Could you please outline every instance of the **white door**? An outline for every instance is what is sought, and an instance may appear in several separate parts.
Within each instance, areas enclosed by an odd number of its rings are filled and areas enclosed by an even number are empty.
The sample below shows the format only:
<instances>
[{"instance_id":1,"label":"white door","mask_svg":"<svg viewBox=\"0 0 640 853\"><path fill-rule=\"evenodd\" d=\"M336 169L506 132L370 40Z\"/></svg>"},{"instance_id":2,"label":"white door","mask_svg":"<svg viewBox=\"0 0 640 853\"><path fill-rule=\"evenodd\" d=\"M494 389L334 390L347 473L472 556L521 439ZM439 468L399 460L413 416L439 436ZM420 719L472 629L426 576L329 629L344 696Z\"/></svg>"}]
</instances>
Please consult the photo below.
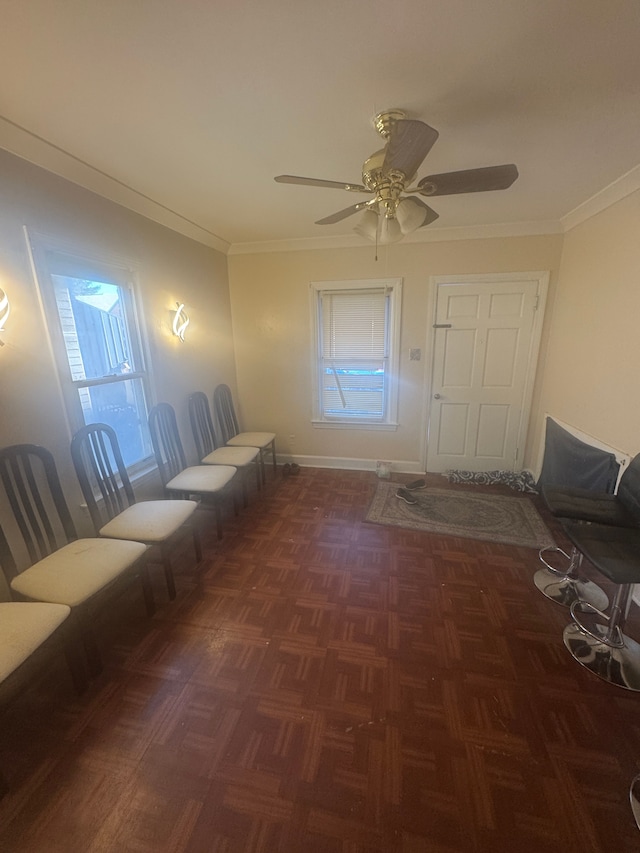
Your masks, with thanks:
<instances>
[{"instance_id":1,"label":"white door","mask_svg":"<svg viewBox=\"0 0 640 853\"><path fill-rule=\"evenodd\" d=\"M546 291L547 275L543 273L436 279L436 296L432 377L430 390L427 471L438 472L454 469L472 471L504 470L519 471L521 467L540 337L542 312Z\"/></svg>"}]
</instances>

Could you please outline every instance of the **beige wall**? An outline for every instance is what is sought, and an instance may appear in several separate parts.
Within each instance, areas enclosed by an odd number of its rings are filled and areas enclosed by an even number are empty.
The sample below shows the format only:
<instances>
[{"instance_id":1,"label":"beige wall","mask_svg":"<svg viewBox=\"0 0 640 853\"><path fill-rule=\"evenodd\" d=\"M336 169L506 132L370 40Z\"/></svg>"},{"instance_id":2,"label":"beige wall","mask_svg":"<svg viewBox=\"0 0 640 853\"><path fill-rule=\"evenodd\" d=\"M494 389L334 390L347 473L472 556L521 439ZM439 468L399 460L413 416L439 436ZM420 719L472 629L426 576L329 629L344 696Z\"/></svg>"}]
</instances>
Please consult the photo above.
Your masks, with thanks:
<instances>
[{"instance_id":1,"label":"beige wall","mask_svg":"<svg viewBox=\"0 0 640 853\"><path fill-rule=\"evenodd\" d=\"M439 275L549 270L551 274L549 305L553 305L563 237L553 236L457 241L382 247L376 263L373 244L358 248L229 256L229 268L239 402L244 428L268 429L277 433L280 453L306 459L391 460L398 463L398 470L419 470L425 447L424 401L429 372L430 330L428 326L429 276ZM391 277L403 277L403 295L401 339L399 429L394 432L336 429L314 429L311 425L311 387L309 281ZM409 348L422 348L422 361L409 361ZM524 461L527 466L532 450Z\"/></svg>"},{"instance_id":2,"label":"beige wall","mask_svg":"<svg viewBox=\"0 0 640 853\"><path fill-rule=\"evenodd\" d=\"M550 322L549 343L538 408L538 429L545 411L614 447L633 455L640 452L640 395L637 390L640 359L640 335L638 323L640 316L640 192L636 192L578 226L565 235L557 296Z\"/></svg>"},{"instance_id":3,"label":"beige wall","mask_svg":"<svg viewBox=\"0 0 640 853\"><path fill-rule=\"evenodd\" d=\"M139 301L147 331L152 366L155 401L167 401L176 406L189 459L195 462L186 413L188 393L201 389L210 394L219 381L235 382L235 375L226 256L152 222L0 150L0 286L11 296L12 312L2 337L6 345L0 349L0 446L27 441L46 446L55 454L76 520L83 520L78 512L79 494L68 451L70 436L56 382L56 373L46 342L46 335L23 233L23 226L74 247L90 256L126 260L137 270ZM182 343L170 333L171 311L177 300L184 301L191 320L186 343Z\"/></svg>"}]
</instances>

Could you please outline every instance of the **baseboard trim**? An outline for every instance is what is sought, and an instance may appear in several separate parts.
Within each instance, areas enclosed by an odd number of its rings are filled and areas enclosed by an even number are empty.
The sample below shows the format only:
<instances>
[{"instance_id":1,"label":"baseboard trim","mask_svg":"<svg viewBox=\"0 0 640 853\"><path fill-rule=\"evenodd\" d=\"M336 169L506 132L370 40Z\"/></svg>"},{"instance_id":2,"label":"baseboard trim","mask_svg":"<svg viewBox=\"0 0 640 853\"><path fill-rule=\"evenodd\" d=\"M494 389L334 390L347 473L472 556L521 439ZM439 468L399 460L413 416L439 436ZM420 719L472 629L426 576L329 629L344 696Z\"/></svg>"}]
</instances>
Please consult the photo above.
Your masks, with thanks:
<instances>
[{"instance_id":1,"label":"baseboard trim","mask_svg":"<svg viewBox=\"0 0 640 853\"><path fill-rule=\"evenodd\" d=\"M398 460L391 462L384 460L318 456L287 454L277 454L277 464L295 463L303 467L332 468L330 469L376 471L378 461L386 461L391 467L391 473L424 474L424 468L419 461Z\"/></svg>"}]
</instances>

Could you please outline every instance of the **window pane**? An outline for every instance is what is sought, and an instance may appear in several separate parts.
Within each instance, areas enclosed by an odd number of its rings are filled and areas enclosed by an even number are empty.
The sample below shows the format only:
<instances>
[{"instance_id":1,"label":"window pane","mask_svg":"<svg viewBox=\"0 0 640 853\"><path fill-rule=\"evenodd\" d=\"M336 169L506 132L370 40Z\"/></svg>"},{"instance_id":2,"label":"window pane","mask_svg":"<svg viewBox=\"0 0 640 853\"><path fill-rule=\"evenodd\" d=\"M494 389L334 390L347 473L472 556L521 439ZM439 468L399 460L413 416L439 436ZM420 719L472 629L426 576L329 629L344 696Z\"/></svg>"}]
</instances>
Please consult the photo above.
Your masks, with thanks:
<instances>
[{"instance_id":1,"label":"window pane","mask_svg":"<svg viewBox=\"0 0 640 853\"><path fill-rule=\"evenodd\" d=\"M126 465L130 465L152 456L152 449L148 430L143 367L136 355L140 350L135 323L127 311L131 297L128 287L112 282L68 275L68 259L62 267L56 267L50 272L71 380L71 393L77 396L85 424L102 422L114 427ZM55 255L50 262L58 263ZM77 414L71 419L77 423Z\"/></svg>"},{"instance_id":2,"label":"window pane","mask_svg":"<svg viewBox=\"0 0 640 853\"><path fill-rule=\"evenodd\" d=\"M334 362L328 366L325 362L323 370L322 397L323 412L326 417L361 418L369 420L382 419L384 415L385 389L385 373L382 361L376 364L354 363L347 365Z\"/></svg>"},{"instance_id":3,"label":"window pane","mask_svg":"<svg viewBox=\"0 0 640 853\"><path fill-rule=\"evenodd\" d=\"M94 423L106 423L115 429L126 466L130 465L153 454L148 432L142 380L138 377L96 386L82 388L78 389L82 406L85 424Z\"/></svg>"},{"instance_id":4,"label":"window pane","mask_svg":"<svg viewBox=\"0 0 640 853\"><path fill-rule=\"evenodd\" d=\"M133 363L122 290L118 285L57 275L52 275L57 305L72 378L75 381L100 378L110 375L127 373L137 368Z\"/></svg>"}]
</instances>

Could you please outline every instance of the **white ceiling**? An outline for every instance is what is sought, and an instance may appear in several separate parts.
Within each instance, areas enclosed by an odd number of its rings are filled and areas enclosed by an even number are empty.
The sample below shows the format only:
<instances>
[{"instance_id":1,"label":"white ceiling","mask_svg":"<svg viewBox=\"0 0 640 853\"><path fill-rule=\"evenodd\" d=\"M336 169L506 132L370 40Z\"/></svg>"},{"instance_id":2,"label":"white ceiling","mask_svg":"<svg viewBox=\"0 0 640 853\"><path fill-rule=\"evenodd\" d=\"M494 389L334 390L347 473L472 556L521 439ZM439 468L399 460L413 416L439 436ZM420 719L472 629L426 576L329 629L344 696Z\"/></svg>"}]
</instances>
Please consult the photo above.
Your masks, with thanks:
<instances>
[{"instance_id":1,"label":"white ceiling","mask_svg":"<svg viewBox=\"0 0 640 853\"><path fill-rule=\"evenodd\" d=\"M559 231L561 218L640 164L640 2L634 0L263 0L0 0L0 115L4 116L0 145L109 195L107 183L119 189L126 204L124 184L199 227L204 237L241 251L244 244L350 235L358 217L325 227L313 222L362 198L336 190L276 184L272 177L285 173L360 183L362 162L383 143L370 123L374 113L395 106L439 129L440 137L417 175L514 162L521 176L508 191L437 198L430 201L441 217L422 232L484 225Z\"/></svg>"}]
</instances>

